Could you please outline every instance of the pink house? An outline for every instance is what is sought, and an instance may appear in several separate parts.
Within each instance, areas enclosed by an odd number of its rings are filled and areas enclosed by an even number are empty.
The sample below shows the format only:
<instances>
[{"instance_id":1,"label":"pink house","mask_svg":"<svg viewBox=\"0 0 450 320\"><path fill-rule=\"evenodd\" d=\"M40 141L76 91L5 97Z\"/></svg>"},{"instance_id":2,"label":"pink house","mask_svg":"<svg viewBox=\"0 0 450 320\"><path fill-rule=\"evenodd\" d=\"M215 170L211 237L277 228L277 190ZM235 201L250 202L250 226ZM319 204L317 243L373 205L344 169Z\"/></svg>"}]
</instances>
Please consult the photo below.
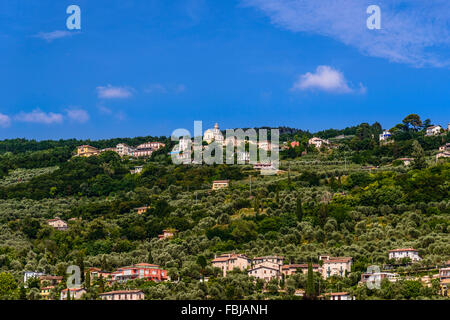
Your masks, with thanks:
<instances>
[{"instance_id":1,"label":"pink house","mask_svg":"<svg viewBox=\"0 0 450 320\"><path fill-rule=\"evenodd\" d=\"M119 290L117 291L106 292L98 295L103 300L144 300L145 296L143 292L139 290Z\"/></svg>"}]
</instances>

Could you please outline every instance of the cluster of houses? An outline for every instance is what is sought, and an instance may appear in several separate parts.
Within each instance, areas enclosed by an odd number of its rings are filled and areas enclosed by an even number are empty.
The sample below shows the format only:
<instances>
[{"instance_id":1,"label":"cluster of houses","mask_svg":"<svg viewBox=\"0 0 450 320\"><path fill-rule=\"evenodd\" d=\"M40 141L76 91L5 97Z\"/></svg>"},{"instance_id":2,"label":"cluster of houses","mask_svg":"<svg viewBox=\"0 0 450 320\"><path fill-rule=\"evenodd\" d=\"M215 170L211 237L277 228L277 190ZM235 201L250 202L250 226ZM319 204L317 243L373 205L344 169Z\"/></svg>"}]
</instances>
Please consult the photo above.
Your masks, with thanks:
<instances>
[{"instance_id":1,"label":"cluster of houses","mask_svg":"<svg viewBox=\"0 0 450 320\"><path fill-rule=\"evenodd\" d=\"M425 136L433 136L440 135L444 132L446 131L446 130L439 125L435 125L427 127L426 131ZM390 131L389 130L385 130L380 134L379 135L379 141L386 141L390 139L392 135ZM448 125L447 131L449 131L450 131L450 122Z\"/></svg>"},{"instance_id":2,"label":"cluster of houses","mask_svg":"<svg viewBox=\"0 0 450 320\"><path fill-rule=\"evenodd\" d=\"M105 281L105 285L110 287L115 283L124 283L130 280L141 279L157 282L168 281L170 280L166 270L162 269L159 265L146 263L139 263L134 265L122 267L113 272L107 272L97 268L90 268L86 271L90 273L91 284L101 278ZM30 278L35 278L39 279L41 290L40 294L42 299L47 300L51 299L51 294L54 290L56 286L62 282L63 276L46 275L38 272L25 272L24 277L24 283L27 284ZM100 298L106 300L140 300L144 299L144 293L139 290L119 290L117 291L110 291L98 294ZM63 289L60 293L60 300L67 300L69 294L71 299L80 299L87 290L80 285L72 288Z\"/></svg>"},{"instance_id":3,"label":"cluster of houses","mask_svg":"<svg viewBox=\"0 0 450 320\"><path fill-rule=\"evenodd\" d=\"M155 151L161 148L165 147L165 144L160 142L147 142L136 147L132 147L124 143L117 144L115 148L111 148L99 149L89 145L83 145L77 147L77 152L76 156L87 157L100 154L100 153L108 151L113 151L117 153L121 156L140 157L149 157Z\"/></svg>"},{"instance_id":4,"label":"cluster of houses","mask_svg":"<svg viewBox=\"0 0 450 320\"><path fill-rule=\"evenodd\" d=\"M224 276L235 268L242 270L246 270L249 276L267 281L274 279L280 279L283 275L288 276L300 272L307 273L308 268L308 264L284 264L284 257L280 256L267 256L250 258L243 254L229 254L217 255L212 261L213 266L221 269ZM345 276L351 271L352 257L340 257L320 256L319 258L322 262L322 267L318 264L312 265L313 271L321 273L322 277L326 279L334 275Z\"/></svg>"},{"instance_id":5,"label":"cluster of houses","mask_svg":"<svg viewBox=\"0 0 450 320\"><path fill-rule=\"evenodd\" d=\"M308 264L284 264L284 257L280 256L267 256L250 258L243 254L227 253L215 257L211 262L213 266L221 269L224 277L231 271L236 268L242 271L246 271L250 277L261 279L266 282L275 279L279 280L284 276L290 276L297 273L307 274L308 270ZM334 276L346 277L351 271L352 261L352 257L332 257L328 255L321 255L319 258L319 264L312 264L312 268L313 272L320 273L323 279L327 279ZM416 249L410 248L391 249L388 253L390 258L398 261L408 257L413 263L422 260ZM392 282L400 280L400 276L396 273L384 272L378 272L374 273L362 273L360 284L363 284L376 278L380 280L386 279ZM434 275L433 278L439 278L440 282L441 294L446 296L450 282L450 261L448 261L445 268L441 268L438 274ZM319 298L334 300L354 300L355 298L346 292L326 293ZM428 275L418 279L431 287L431 279Z\"/></svg>"}]
</instances>

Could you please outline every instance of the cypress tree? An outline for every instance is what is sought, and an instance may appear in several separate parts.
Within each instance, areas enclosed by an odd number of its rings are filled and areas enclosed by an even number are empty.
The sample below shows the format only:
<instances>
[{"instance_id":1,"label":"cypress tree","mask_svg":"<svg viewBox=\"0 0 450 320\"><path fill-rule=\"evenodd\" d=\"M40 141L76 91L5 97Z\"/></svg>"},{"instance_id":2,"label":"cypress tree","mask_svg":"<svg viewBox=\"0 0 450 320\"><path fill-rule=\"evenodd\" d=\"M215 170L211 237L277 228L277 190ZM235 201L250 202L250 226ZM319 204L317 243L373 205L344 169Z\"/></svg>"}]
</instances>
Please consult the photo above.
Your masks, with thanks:
<instances>
[{"instance_id":1,"label":"cypress tree","mask_svg":"<svg viewBox=\"0 0 450 320\"><path fill-rule=\"evenodd\" d=\"M86 272L85 281L85 286L88 290L90 287L91 281L90 272L88 272L90 271Z\"/></svg>"},{"instance_id":2,"label":"cypress tree","mask_svg":"<svg viewBox=\"0 0 450 320\"><path fill-rule=\"evenodd\" d=\"M296 208L296 215L299 222L303 221L302 220L303 214L302 202L300 197L297 197Z\"/></svg>"},{"instance_id":3,"label":"cypress tree","mask_svg":"<svg viewBox=\"0 0 450 320\"><path fill-rule=\"evenodd\" d=\"M315 292L314 275L312 265L311 261L310 263L309 261L308 266L307 280L306 287L305 298L309 300L314 299L315 297Z\"/></svg>"},{"instance_id":4,"label":"cypress tree","mask_svg":"<svg viewBox=\"0 0 450 320\"><path fill-rule=\"evenodd\" d=\"M70 295L70 290L71 289L67 288L67 296L66 300L71 300Z\"/></svg>"}]
</instances>

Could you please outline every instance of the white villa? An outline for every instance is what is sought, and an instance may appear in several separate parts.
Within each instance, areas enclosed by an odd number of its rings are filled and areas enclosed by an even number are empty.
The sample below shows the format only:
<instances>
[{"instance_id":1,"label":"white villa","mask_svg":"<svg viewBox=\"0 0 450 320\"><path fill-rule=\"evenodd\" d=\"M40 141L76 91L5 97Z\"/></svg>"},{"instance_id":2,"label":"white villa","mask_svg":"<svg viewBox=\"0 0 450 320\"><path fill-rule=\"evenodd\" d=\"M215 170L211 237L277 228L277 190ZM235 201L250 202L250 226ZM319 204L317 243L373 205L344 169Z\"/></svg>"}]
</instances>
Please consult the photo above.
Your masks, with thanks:
<instances>
[{"instance_id":1,"label":"white villa","mask_svg":"<svg viewBox=\"0 0 450 320\"><path fill-rule=\"evenodd\" d=\"M312 137L314 138L309 139L308 143L309 145L313 145L318 149L325 145L329 145L331 143L327 140L326 140L316 137Z\"/></svg>"},{"instance_id":2,"label":"white villa","mask_svg":"<svg viewBox=\"0 0 450 320\"><path fill-rule=\"evenodd\" d=\"M379 136L379 141L383 141L387 140L391 137L391 133L387 130L384 130L383 133L382 132Z\"/></svg>"},{"instance_id":3,"label":"white villa","mask_svg":"<svg viewBox=\"0 0 450 320\"><path fill-rule=\"evenodd\" d=\"M419 261L423 259L418 255L418 251L412 248L400 248L402 249L397 249L389 250L389 259L394 259L396 260L404 258L409 258L413 261Z\"/></svg>"},{"instance_id":4,"label":"white villa","mask_svg":"<svg viewBox=\"0 0 450 320\"><path fill-rule=\"evenodd\" d=\"M426 136L430 136L439 135L442 129L443 128L439 125L435 126L431 126L426 129Z\"/></svg>"}]
</instances>

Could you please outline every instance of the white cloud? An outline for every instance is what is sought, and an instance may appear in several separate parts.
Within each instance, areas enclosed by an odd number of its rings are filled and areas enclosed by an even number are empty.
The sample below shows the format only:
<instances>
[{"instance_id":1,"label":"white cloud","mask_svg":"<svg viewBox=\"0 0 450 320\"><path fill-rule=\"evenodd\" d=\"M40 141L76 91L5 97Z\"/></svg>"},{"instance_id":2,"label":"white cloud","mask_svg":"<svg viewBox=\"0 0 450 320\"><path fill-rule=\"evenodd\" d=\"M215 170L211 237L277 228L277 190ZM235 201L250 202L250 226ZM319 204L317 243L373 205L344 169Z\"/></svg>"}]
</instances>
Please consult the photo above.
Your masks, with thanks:
<instances>
[{"instance_id":1,"label":"white cloud","mask_svg":"<svg viewBox=\"0 0 450 320\"><path fill-rule=\"evenodd\" d=\"M0 113L0 127L1 127L5 128L10 126L11 122L11 118L7 115Z\"/></svg>"},{"instance_id":2,"label":"white cloud","mask_svg":"<svg viewBox=\"0 0 450 320\"><path fill-rule=\"evenodd\" d=\"M61 38L69 37L73 35L79 33L77 32L73 32L57 30L56 31L48 32L41 32L35 35L34 37L36 37L48 41L46 42L51 42L54 40Z\"/></svg>"},{"instance_id":3,"label":"white cloud","mask_svg":"<svg viewBox=\"0 0 450 320\"><path fill-rule=\"evenodd\" d=\"M152 84L147 86L144 90L145 93L157 93L164 94L173 93L178 94L182 93L186 91L186 87L184 84L170 85L164 85L157 83L156 84Z\"/></svg>"},{"instance_id":4,"label":"white cloud","mask_svg":"<svg viewBox=\"0 0 450 320\"><path fill-rule=\"evenodd\" d=\"M244 5L258 9L268 16L274 25L295 32L311 33L329 37L356 48L364 54L375 57L385 58L392 62L405 63L418 67L425 66L445 67L450 65L450 14L450 1L446 0L425 1L421 0L379 0L375 3L381 7L381 30L369 30L366 25L366 21L369 16L366 12L367 7L374 3L368 0L323 0L319 1L303 0L241 0Z\"/></svg>"},{"instance_id":5,"label":"white cloud","mask_svg":"<svg viewBox=\"0 0 450 320\"><path fill-rule=\"evenodd\" d=\"M67 116L70 119L76 122L83 123L87 122L90 118L88 112L82 109L75 108L71 108L66 110Z\"/></svg>"},{"instance_id":6,"label":"white cloud","mask_svg":"<svg viewBox=\"0 0 450 320\"><path fill-rule=\"evenodd\" d=\"M133 89L132 88L124 87L116 87L109 85L105 86L100 86L95 89L97 89L98 97L104 99L126 98L131 97L133 93Z\"/></svg>"},{"instance_id":7,"label":"white cloud","mask_svg":"<svg viewBox=\"0 0 450 320\"><path fill-rule=\"evenodd\" d=\"M54 113L52 112L46 113L40 110L40 109L36 109L29 113L22 112L15 116L14 118L15 120L20 122L39 123L45 124L62 123L63 121L63 115L58 113Z\"/></svg>"},{"instance_id":8,"label":"white cloud","mask_svg":"<svg viewBox=\"0 0 450 320\"><path fill-rule=\"evenodd\" d=\"M335 93L352 93L357 91L351 87L348 82L345 78L343 73L329 66L317 66L315 73L308 72L305 74L299 76L297 81L293 84L292 91L318 90ZM360 92L365 94L366 89L360 82Z\"/></svg>"},{"instance_id":9,"label":"white cloud","mask_svg":"<svg viewBox=\"0 0 450 320\"><path fill-rule=\"evenodd\" d=\"M146 93L167 93L167 89L163 85L159 84L152 84L148 86L144 89L145 94Z\"/></svg>"}]
</instances>

